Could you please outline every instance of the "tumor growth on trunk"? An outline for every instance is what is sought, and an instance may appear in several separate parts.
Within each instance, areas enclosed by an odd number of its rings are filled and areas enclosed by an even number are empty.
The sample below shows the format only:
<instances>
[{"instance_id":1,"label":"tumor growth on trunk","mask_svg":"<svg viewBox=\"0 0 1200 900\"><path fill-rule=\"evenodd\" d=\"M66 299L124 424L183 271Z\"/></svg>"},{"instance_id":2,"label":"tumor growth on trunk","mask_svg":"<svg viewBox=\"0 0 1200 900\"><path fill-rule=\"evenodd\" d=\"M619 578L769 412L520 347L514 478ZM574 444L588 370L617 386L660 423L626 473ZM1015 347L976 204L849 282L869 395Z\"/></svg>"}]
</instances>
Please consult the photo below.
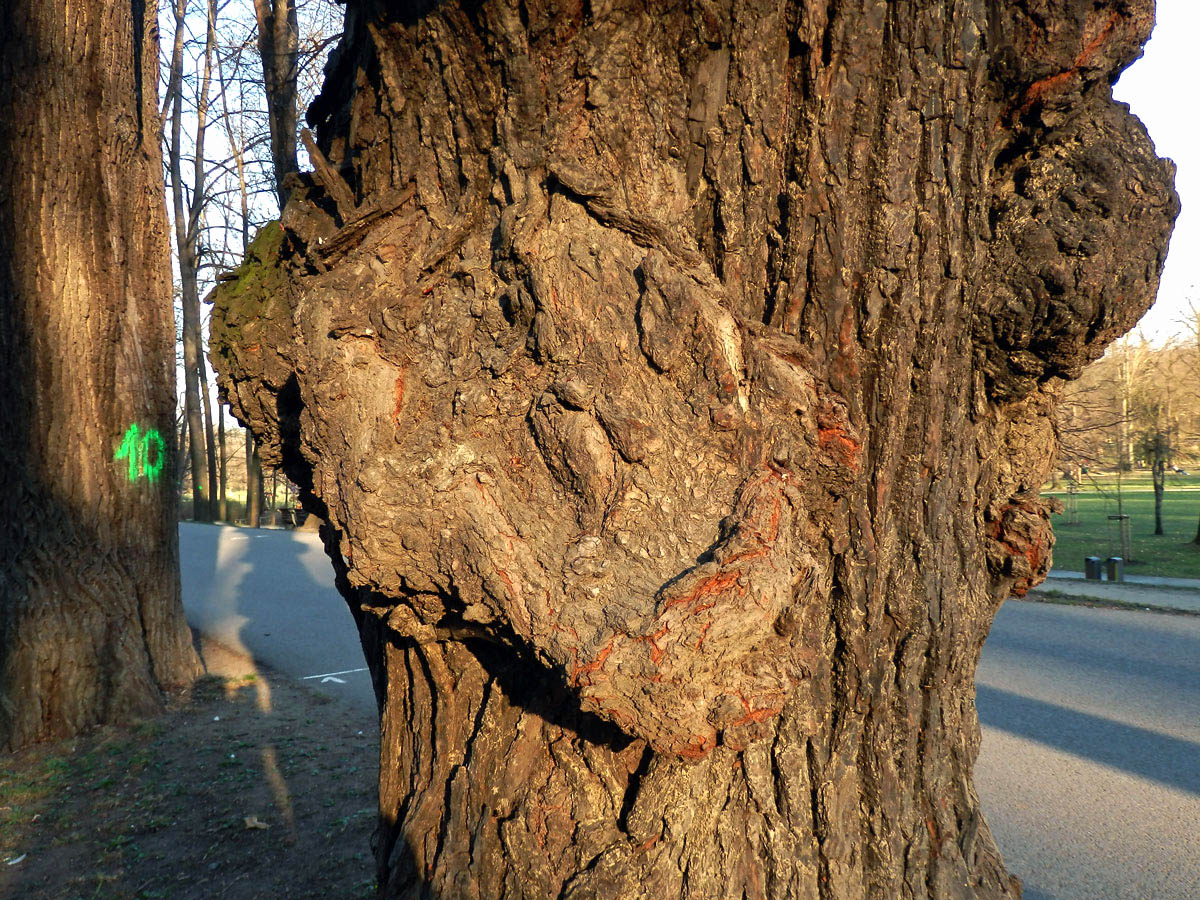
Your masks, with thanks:
<instances>
[{"instance_id":1,"label":"tumor growth on trunk","mask_svg":"<svg viewBox=\"0 0 1200 900\"><path fill-rule=\"evenodd\" d=\"M259 236L238 276L218 290L211 344L225 393L316 514L372 668L382 719L378 867L385 897L1017 898L1020 886L1005 873L970 780L978 745L974 667L996 608L1045 576L1052 538L1038 491L1055 452L1051 416L1061 384L1134 322L1152 300L1176 208L1171 169L1108 87L1150 33L1152 3L813 3L692 0L666 4L489 1L405 6L362 0L348 4L345 35L310 114L312 172L297 175L282 221Z\"/></svg>"}]
</instances>

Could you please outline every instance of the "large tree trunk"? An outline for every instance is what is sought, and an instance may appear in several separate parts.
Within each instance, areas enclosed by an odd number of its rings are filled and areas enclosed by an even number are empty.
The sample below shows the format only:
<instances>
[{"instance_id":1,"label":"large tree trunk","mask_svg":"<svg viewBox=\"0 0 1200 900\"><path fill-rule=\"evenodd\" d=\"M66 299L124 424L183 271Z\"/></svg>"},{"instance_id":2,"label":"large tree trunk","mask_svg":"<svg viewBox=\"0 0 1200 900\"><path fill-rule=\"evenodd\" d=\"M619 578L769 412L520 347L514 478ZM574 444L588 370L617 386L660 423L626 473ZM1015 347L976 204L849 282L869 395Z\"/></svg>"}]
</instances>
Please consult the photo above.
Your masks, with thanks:
<instances>
[{"instance_id":1,"label":"large tree trunk","mask_svg":"<svg viewBox=\"0 0 1200 900\"><path fill-rule=\"evenodd\" d=\"M174 453L174 338L157 109L158 40L154 6L109 2L81 4L25 0L8 4L0 46L0 308L0 363L6 378L0 397L0 494L6 501L0 524L0 752L157 709L162 690L180 687L195 674L197 663L180 603Z\"/></svg>"},{"instance_id":2,"label":"large tree trunk","mask_svg":"<svg viewBox=\"0 0 1200 900\"><path fill-rule=\"evenodd\" d=\"M228 396L315 513L362 636L382 710L379 872L385 897L820 898L1015 897L971 785L979 735L973 695L976 660L997 607L1045 576L1053 536L1038 491L1055 452L1051 417L1058 386L1136 320L1152 299L1176 207L1170 164L1157 159L1141 125L1109 97L1110 78L1136 55L1153 22L1150 3L936 2L439 3L420 13L365 0L348 6L345 38L312 111L320 150L282 217L255 240L239 278L223 286L214 312L213 351Z\"/></svg>"}]
</instances>

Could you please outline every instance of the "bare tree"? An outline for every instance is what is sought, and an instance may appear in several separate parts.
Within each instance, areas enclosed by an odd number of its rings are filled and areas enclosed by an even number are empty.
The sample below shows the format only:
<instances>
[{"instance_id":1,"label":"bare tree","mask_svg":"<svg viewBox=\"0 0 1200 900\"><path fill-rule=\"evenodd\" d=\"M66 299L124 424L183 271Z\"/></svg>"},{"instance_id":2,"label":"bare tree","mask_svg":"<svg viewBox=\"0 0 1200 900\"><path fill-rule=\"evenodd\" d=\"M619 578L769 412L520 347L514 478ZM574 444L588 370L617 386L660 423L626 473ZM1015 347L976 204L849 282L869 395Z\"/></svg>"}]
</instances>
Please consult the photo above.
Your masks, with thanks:
<instances>
[{"instance_id":1,"label":"bare tree","mask_svg":"<svg viewBox=\"0 0 1200 900\"><path fill-rule=\"evenodd\" d=\"M215 0L207 0L204 43L195 109L196 124L191 149L192 176L190 184L185 185L183 177L184 148L183 139L184 100L185 94L184 55L188 7L188 0L175 0L173 9L175 28L166 97L171 122L168 160L177 261L180 276L183 335L185 396L190 442L194 517L200 521L212 521L216 510L218 487L214 438L203 348L200 306L200 237L206 198L208 166L205 154L205 136L208 124L212 63L215 48L217 7Z\"/></svg>"}]
</instances>

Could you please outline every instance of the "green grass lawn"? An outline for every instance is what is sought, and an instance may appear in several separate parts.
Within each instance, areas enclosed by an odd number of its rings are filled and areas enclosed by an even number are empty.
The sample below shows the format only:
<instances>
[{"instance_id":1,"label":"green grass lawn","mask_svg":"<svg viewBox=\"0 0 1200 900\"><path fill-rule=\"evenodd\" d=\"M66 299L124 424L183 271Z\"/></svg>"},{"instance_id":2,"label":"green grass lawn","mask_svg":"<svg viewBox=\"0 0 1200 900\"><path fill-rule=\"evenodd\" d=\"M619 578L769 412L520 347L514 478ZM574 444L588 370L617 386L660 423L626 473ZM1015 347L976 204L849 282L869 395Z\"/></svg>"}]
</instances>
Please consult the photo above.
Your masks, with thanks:
<instances>
[{"instance_id":1,"label":"green grass lawn","mask_svg":"<svg viewBox=\"0 0 1200 900\"><path fill-rule=\"evenodd\" d=\"M1131 516L1132 561L1127 562L1126 574L1200 578L1200 546L1193 544L1200 515L1200 475L1168 475L1163 504L1164 536L1154 536L1154 495L1149 473L1135 472L1121 478L1121 511ZM1120 554L1119 534L1106 516L1117 513L1116 476L1106 475L1093 478L1085 475L1077 498L1080 524L1068 525L1065 514L1051 517L1055 533L1054 564L1055 569L1083 571L1085 557L1094 555L1103 558ZM1065 484L1060 483L1057 490L1046 490L1045 494L1069 502Z\"/></svg>"}]
</instances>

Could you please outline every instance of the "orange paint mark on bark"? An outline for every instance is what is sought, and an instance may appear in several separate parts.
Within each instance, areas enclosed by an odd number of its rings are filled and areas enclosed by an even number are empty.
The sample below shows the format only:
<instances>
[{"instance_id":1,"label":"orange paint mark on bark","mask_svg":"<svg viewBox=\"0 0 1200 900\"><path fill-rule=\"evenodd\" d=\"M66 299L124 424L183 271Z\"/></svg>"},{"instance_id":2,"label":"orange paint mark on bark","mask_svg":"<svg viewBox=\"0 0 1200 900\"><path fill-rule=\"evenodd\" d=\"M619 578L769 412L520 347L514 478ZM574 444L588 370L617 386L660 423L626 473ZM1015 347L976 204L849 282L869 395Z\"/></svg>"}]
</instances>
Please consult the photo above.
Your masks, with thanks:
<instances>
[{"instance_id":1,"label":"orange paint mark on bark","mask_svg":"<svg viewBox=\"0 0 1200 900\"><path fill-rule=\"evenodd\" d=\"M657 641L668 633L669 629L665 624L656 633L642 639L651 646L650 652L651 660L657 666L666 652L658 646Z\"/></svg>"},{"instance_id":2,"label":"orange paint mark on bark","mask_svg":"<svg viewBox=\"0 0 1200 900\"><path fill-rule=\"evenodd\" d=\"M504 569L497 568L496 571L499 576L505 584L510 594L511 595L516 596L516 590L512 579Z\"/></svg>"},{"instance_id":3,"label":"orange paint mark on bark","mask_svg":"<svg viewBox=\"0 0 1200 900\"><path fill-rule=\"evenodd\" d=\"M639 851L646 851L653 847L661 838L661 832L654 836L639 846Z\"/></svg>"},{"instance_id":4,"label":"orange paint mark on bark","mask_svg":"<svg viewBox=\"0 0 1200 900\"><path fill-rule=\"evenodd\" d=\"M1084 46L1074 62L1074 66L1077 68L1085 64L1108 39L1112 34L1116 25L1120 19L1120 13L1115 10L1110 13L1108 21L1098 35Z\"/></svg>"},{"instance_id":5,"label":"orange paint mark on bark","mask_svg":"<svg viewBox=\"0 0 1200 900\"><path fill-rule=\"evenodd\" d=\"M768 542L773 542L778 536L781 517L781 502L780 498L777 494L774 499L772 512L770 520L770 525L771 531L767 538Z\"/></svg>"},{"instance_id":6,"label":"orange paint mark on bark","mask_svg":"<svg viewBox=\"0 0 1200 900\"><path fill-rule=\"evenodd\" d=\"M730 727L734 727L746 724L760 722L770 718L781 712L782 707L772 707L749 710L746 715L731 723Z\"/></svg>"},{"instance_id":7,"label":"orange paint mark on bark","mask_svg":"<svg viewBox=\"0 0 1200 900\"><path fill-rule=\"evenodd\" d=\"M1022 113L1027 111L1037 102L1070 79L1078 70L1073 68L1041 79L1030 85L1026 90L1024 96L1024 101L1018 109Z\"/></svg>"},{"instance_id":8,"label":"orange paint mark on bark","mask_svg":"<svg viewBox=\"0 0 1200 900\"><path fill-rule=\"evenodd\" d=\"M739 594L745 595L745 588L738 585L740 571L721 571L704 580L689 593L669 600L666 605L670 607L693 604L706 597L724 593L734 588L739 588Z\"/></svg>"},{"instance_id":9,"label":"orange paint mark on bark","mask_svg":"<svg viewBox=\"0 0 1200 900\"><path fill-rule=\"evenodd\" d=\"M940 848L940 840L938 836L936 825L932 818L927 818L926 823L930 836L935 857L939 854Z\"/></svg>"},{"instance_id":10,"label":"orange paint mark on bark","mask_svg":"<svg viewBox=\"0 0 1200 900\"><path fill-rule=\"evenodd\" d=\"M1023 96L1023 101L1018 109L1018 113L1025 113L1036 103L1071 79L1096 53L1099 49L1112 35L1121 17L1119 12L1114 10L1110 15L1107 22L1097 35L1085 44L1075 59L1071 68L1036 81L1027 88Z\"/></svg>"},{"instance_id":11,"label":"orange paint mark on bark","mask_svg":"<svg viewBox=\"0 0 1200 900\"><path fill-rule=\"evenodd\" d=\"M861 444L850 436L842 425L836 424L818 429L818 443L821 450L838 462L858 473L861 469Z\"/></svg>"},{"instance_id":12,"label":"orange paint mark on bark","mask_svg":"<svg viewBox=\"0 0 1200 900\"><path fill-rule=\"evenodd\" d=\"M729 557L725 560L725 564L727 565L742 561L760 558L765 556L770 552L770 548L764 544L760 544L756 549L742 551Z\"/></svg>"},{"instance_id":13,"label":"orange paint mark on bark","mask_svg":"<svg viewBox=\"0 0 1200 900\"><path fill-rule=\"evenodd\" d=\"M610 655L613 648L614 636L605 647L601 649L593 661L583 666L576 664L571 674L571 678L575 684L578 684L581 676L586 675L599 670Z\"/></svg>"},{"instance_id":14,"label":"orange paint mark on bark","mask_svg":"<svg viewBox=\"0 0 1200 900\"><path fill-rule=\"evenodd\" d=\"M1043 527L1028 536L1016 530L1010 530L1007 512L992 523L989 530L989 537L1003 547L1011 557L1022 557L1028 562L1031 572L1036 576L1042 572L1051 550L1049 523L1043 522ZM1013 596L1022 597L1034 586L1035 580L1029 577L1019 577L1009 590Z\"/></svg>"},{"instance_id":15,"label":"orange paint mark on bark","mask_svg":"<svg viewBox=\"0 0 1200 900\"><path fill-rule=\"evenodd\" d=\"M703 626L699 637L694 647L694 651L699 651L708 631L712 625L711 621Z\"/></svg>"},{"instance_id":16,"label":"orange paint mark on bark","mask_svg":"<svg viewBox=\"0 0 1200 900\"><path fill-rule=\"evenodd\" d=\"M697 735L693 735L688 743L668 748L677 755L686 758L696 760L703 758L715 745L714 738Z\"/></svg>"}]
</instances>

